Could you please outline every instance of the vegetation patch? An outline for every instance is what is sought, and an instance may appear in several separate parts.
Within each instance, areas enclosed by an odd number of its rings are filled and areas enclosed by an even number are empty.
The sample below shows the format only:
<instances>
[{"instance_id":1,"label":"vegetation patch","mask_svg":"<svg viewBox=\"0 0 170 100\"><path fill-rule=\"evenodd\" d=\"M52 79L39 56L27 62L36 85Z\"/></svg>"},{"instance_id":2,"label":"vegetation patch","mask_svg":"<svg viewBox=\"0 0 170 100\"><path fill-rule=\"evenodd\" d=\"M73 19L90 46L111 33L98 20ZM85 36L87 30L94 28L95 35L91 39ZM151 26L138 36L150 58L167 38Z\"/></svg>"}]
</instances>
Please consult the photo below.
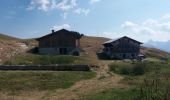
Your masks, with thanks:
<instances>
[{"instance_id":1,"label":"vegetation patch","mask_svg":"<svg viewBox=\"0 0 170 100\"><path fill-rule=\"evenodd\" d=\"M131 62L115 62L109 65L110 71L112 71L119 74L133 76L142 75L147 73L152 72L158 67L162 68L161 69L161 70L166 69L170 69L170 64L166 62L156 61L145 61L141 62L133 62L135 63Z\"/></svg>"},{"instance_id":2,"label":"vegetation patch","mask_svg":"<svg viewBox=\"0 0 170 100\"><path fill-rule=\"evenodd\" d=\"M48 65L63 64L82 64L86 62L85 59L85 58L73 56L64 55L66 56L57 55L59 56L45 55L34 55L28 54L26 55L20 55L16 57L13 59L7 61L2 64L5 65Z\"/></svg>"},{"instance_id":3,"label":"vegetation patch","mask_svg":"<svg viewBox=\"0 0 170 100\"><path fill-rule=\"evenodd\" d=\"M116 89L116 88L104 90L100 92L96 93L90 93L83 98L83 100L169 100L170 96L170 77L168 76L162 76L162 72L157 69L153 74L149 75L141 80L140 78L130 77L129 78L128 76L129 80L135 80L140 81L139 83L134 86L130 88L122 89Z\"/></svg>"},{"instance_id":4,"label":"vegetation patch","mask_svg":"<svg viewBox=\"0 0 170 100\"><path fill-rule=\"evenodd\" d=\"M154 77L149 77L145 78L141 85L140 86L140 92L138 94L138 100L169 100L170 96L170 81L169 77L163 77L157 76L160 74L155 74Z\"/></svg>"},{"instance_id":5,"label":"vegetation patch","mask_svg":"<svg viewBox=\"0 0 170 100\"><path fill-rule=\"evenodd\" d=\"M137 89L131 89L133 88L129 89L114 89L116 88L113 89L105 90L97 93L93 93L88 95L84 98L82 99L85 100L134 100L136 95L137 95L138 91Z\"/></svg>"},{"instance_id":6,"label":"vegetation patch","mask_svg":"<svg viewBox=\"0 0 170 100\"><path fill-rule=\"evenodd\" d=\"M49 90L54 90L60 88L68 88L74 84L76 82L81 81L79 80L89 79L96 76L94 72L43 72L42 70L42 72L22 71L16 71L18 72L10 71L1 71L0 74L0 91L3 92L19 93L23 91L29 91L36 90L40 91Z\"/></svg>"}]
</instances>

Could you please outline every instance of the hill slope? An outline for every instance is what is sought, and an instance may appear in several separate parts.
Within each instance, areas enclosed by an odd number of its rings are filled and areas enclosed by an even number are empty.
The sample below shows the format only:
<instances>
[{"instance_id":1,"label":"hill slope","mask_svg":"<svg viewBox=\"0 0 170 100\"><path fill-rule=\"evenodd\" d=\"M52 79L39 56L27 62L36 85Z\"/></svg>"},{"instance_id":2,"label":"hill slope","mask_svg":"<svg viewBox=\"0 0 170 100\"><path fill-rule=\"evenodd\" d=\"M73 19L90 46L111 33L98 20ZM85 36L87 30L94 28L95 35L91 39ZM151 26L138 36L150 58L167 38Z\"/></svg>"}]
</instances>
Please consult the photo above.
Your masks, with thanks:
<instances>
[{"instance_id":1,"label":"hill slope","mask_svg":"<svg viewBox=\"0 0 170 100\"><path fill-rule=\"evenodd\" d=\"M15 37L10 36L2 34L1 32L0 35L0 40L11 40L9 41L14 40L16 41L21 40Z\"/></svg>"},{"instance_id":2,"label":"hill slope","mask_svg":"<svg viewBox=\"0 0 170 100\"><path fill-rule=\"evenodd\" d=\"M0 34L0 65L2 61L7 60L8 60L12 57L18 54L25 52L28 47L27 46L25 42L21 39L20 39L13 37L2 34Z\"/></svg>"},{"instance_id":3,"label":"hill slope","mask_svg":"<svg viewBox=\"0 0 170 100\"><path fill-rule=\"evenodd\" d=\"M141 53L148 57L160 59L170 59L170 53L163 51L159 49L154 48L142 47L141 48Z\"/></svg>"},{"instance_id":4,"label":"hill slope","mask_svg":"<svg viewBox=\"0 0 170 100\"><path fill-rule=\"evenodd\" d=\"M109 40L108 38L98 37L86 37L88 36L84 37L81 39L81 48L88 54L92 56L92 55L96 55L96 52L100 52L102 49L103 48L102 43L103 43ZM170 59L170 53L168 53L159 49L146 47L141 47L141 53L145 55L147 57L155 58L159 59L166 58Z\"/></svg>"},{"instance_id":5,"label":"hill slope","mask_svg":"<svg viewBox=\"0 0 170 100\"><path fill-rule=\"evenodd\" d=\"M32 47L37 46L37 42L33 39L29 39L25 40L20 39L5 35L1 34L0 35L0 62L1 62L5 60L9 59L14 56L21 53L26 53L26 49L27 50ZM108 38L98 37L84 36L81 40L81 48L84 52L84 53L90 57L92 57L88 59L96 59L96 54L97 52L101 52L102 48L103 48L102 43L103 43L108 40L109 40ZM158 49L157 49L142 47L140 52L148 57L154 57L159 59L162 58L166 58L170 59L170 54L166 52L162 51Z\"/></svg>"}]
</instances>

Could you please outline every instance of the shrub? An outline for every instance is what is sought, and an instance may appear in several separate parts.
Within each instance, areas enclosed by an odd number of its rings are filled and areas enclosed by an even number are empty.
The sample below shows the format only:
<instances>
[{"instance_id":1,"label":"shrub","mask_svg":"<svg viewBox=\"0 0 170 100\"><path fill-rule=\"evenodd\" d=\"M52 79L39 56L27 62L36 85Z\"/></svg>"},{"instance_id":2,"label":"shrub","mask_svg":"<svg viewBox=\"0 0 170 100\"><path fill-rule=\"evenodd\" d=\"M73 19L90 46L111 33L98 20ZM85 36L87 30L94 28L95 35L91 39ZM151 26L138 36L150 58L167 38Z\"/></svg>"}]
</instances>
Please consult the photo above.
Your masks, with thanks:
<instances>
[{"instance_id":1,"label":"shrub","mask_svg":"<svg viewBox=\"0 0 170 100\"><path fill-rule=\"evenodd\" d=\"M124 62L117 62L115 63L108 66L110 66L110 70L115 72L116 73L120 74L129 75L131 71L132 64Z\"/></svg>"},{"instance_id":2,"label":"shrub","mask_svg":"<svg viewBox=\"0 0 170 100\"><path fill-rule=\"evenodd\" d=\"M7 65L12 65L12 62L10 61L6 61L2 64Z\"/></svg>"},{"instance_id":3,"label":"shrub","mask_svg":"<svg viewBox=\"0 0 170 100\"><path fill-rule=\"evenodd\" d=\"M118 62L114 63L113 62L110 66L109 64L110 70L111 71L112 71L119 74L128 75L134 75L134 76L138 75L142 75L146 72L150 71L151 70L157 65L159 64L151 62L144 61L146 62L137 62L133 63L129 62L122 62L116 63Z\"/></svg>"},{"instance_id":4,"label":"shrub","mask_svg":"<svg viewBox=\"0 0 170 100\"><path fill-rule=\"evenodd\" d=\"M160 60L164 61L168 61L169 59L165 57L161 57Z\"/></svg>"},{"instance_id":5,"label":"shrub","mask_svg":"<svg viewBox=\"0 0 170 100\"><path fill-rule=\"evenodd\" d=\"M140 91L138 97L135 99L142 100L169 100L170 96L170 82L169 77L160 77L159 72L161 70L156 70L155 75L154 73L154 77L149 77L145 78L140 87Z\"/></svg>"},{"instance_id":6,"label":"shrub","mask_svg":"<svg viewBox=\"0 0 170 100\"><path fill-rule=\"evenodd\" d=\"M131 74L136 75L134 76L139 75L143 75L145 73L144 66L142 66L138 64L136 66L135 64L132 68ZM138 65L139 65L139 66L138 67Z\"/></svg>"},{"instance_id":7,"label":"shrub","mask_svg":"<svg viewBox=\"0 0 170 100\"><path fill-rule=\"evenodd\" d=\"M126 67L122 67L120 70L120 74L129 75L131 72L131 68Z\"/></svg>"}]
</instances>

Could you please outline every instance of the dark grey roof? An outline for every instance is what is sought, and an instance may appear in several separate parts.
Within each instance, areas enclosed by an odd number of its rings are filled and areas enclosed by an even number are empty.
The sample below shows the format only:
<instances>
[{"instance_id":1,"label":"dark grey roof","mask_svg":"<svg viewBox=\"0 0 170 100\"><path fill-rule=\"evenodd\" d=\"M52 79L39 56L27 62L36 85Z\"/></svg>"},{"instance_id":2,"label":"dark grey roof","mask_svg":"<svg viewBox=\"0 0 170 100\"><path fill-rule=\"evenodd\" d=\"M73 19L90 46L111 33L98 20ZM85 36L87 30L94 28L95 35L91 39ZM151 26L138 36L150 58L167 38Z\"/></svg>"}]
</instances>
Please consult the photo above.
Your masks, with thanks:
<instances>
[{"instance_id":1,"label":"dark grey roof","mask_svg":"<svg viewBox=\"0 0 170 100\"><path fill-rule=\"evenodd\" d=\"M65 29L60 29L62 30L55 31L51 33L36 39L36 40L40 40L44 38L54 36L52 35L59 33L57 32L62 32L67 33L65 32L73 33L77 38L78 39L82 37L84 35L74 31L69 31Z\"/></svg>"},{"instance_id":2,"label":"dark grey roof","mask_svg":"<svg viewBox=\"0 0 170 100\"><path fill-rule=\"evenodd\" d=\"M116 39L112 39L110 40L105 42L104 44L108 43L112 43L113 42L120 39L121 38L114 38Z\"/></svg>"},{"instance_id":3,"label":"dark grey roof","mask_svg":"<svg viewBox=\"0 0 170 100\"><path fill-rule=\"evenodd\" d=\"M123 38L127 38L132 40L141 44L144 44L134 39L130 38L126 36L124 36L122 37L113 39L105 42L104 44L109 44L114 42Z\"/></svg>"}]
</instances>

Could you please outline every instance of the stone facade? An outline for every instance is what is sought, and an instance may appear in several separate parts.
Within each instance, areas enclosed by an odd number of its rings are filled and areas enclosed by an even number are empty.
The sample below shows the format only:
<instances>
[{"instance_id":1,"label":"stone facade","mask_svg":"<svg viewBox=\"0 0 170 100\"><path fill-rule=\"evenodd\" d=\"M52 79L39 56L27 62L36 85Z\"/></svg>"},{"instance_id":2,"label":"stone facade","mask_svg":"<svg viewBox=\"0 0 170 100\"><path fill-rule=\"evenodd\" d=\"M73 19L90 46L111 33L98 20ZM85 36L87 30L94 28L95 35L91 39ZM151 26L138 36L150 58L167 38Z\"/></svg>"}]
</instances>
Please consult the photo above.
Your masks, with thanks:
<instances>
[{"instance_id":1,"label":"stone facade","mask_svg":"<svg viewBox=\"0 0 170 100\"><path fill-rule=\"evenodd\" d=\"M62 52L61 49L65 49L66 51L67 52L63 52L63 55L75 55L78 54L79 56L80 49L79 48L65 47L63 48L39 48L39 53L42 54L50 54L48 55L53 54L60 55L61 54L62 56L62 53L60 52Z\"/></svg>"}]
</instances>

